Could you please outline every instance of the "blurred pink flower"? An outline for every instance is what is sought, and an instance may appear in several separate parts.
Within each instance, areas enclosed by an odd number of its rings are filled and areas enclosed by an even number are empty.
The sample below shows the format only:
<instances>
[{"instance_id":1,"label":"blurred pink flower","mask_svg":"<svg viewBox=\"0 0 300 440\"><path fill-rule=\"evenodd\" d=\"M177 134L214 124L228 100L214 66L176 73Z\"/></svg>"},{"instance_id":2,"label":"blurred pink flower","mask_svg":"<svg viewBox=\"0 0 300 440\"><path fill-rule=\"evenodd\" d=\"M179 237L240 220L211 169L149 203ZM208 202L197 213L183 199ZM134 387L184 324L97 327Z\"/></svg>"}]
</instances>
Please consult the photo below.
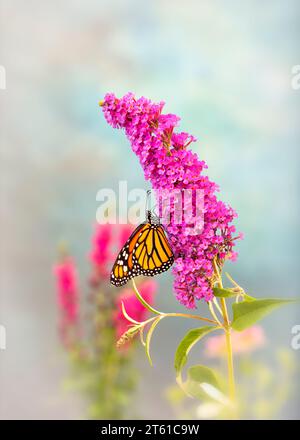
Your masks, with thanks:
<instances>
[{"instance_id":1,"label":"blurred pink flower","mask_svg":"<svg viewBox=\"0 0 300 440\"><path fill-rule=\"evenodd\" d=\"M253 351L265 345L266 339L265 334L263 328L259 326L254 326L241 332L232 331L232 346L234 354L248 353ZM205 352L206 356L212 358L226 356L226 342L225 335L221 335L208 338L205 343Z\"/></svg>"},{"instance_id":2,"label":"blurred pink flower","mask_svg":"<svg viewBox=\"0 0 300 440\"><path fill-rule=\"evenodd\" d=\"M128 330L131 324L124 316L122 312L122 301L128 315L136 321L141 322L145 320L148 312L147 310L141 303L137 298L133 290L134 289L127 288L122 290L121 294L117 297L117 309L114 315L114 321L116 328L116 335L118 339ZM155 293L157 286L156 282L153 280L146 280L139 285L139 291L146 302L153 306L154 301Z\"/></svg>"},{"instance_id":3,"label":"blurred pink flower","mask_svg":"<svg viewBox=\"0 0 300 440\"><path fill-rule=\"evenodd\" d=\"M134 227L130 224L120 224L116 225L108 224L96 224L94 234L92 240L92 249L89 255L90 260L93 266L93 272L90 278L90 283L92 286L96 286L100 280L108 280L110 271L115 258L118 252L129 237Z\"/></svg>"},{"instance_id":4,"label":"blurred pink flower","mask_svg":"<svg viewBox=\"0 0 300 440\"><path fill-rule=\"evenodd\" d=\"M108 266L111 261L112 257L111 252L111 248L113 232L113 226L110 224L96 224L94 234L92 240L92 249L89 256L91 261L99 276L106 277L108 276L109 270Z\"/></svg>"},{"instance_id":5,"label":"blurred pink flower","mask_svg":"<svg viewBox=\"0 0 300 440\"><path fill-rule=\"evenodd\" d=\"M130 224L126 224L122 225L118 225L119 227L119 249L116 250L118 251L122 248L125 243L130 236L134 229L134 226Z\"/></svg>"},{"instance_id":6,"label":"blurred pink flower","mask_svg":"<svg viewBox=\"0 0 300 440\"><path fill-rule=\"evenodd\" d=\"M78 299L78 288L77 273L76 269L75 264L72 258L68 257L62 262L54 266L54 273L56 277L57 297L58 304L63 314L63 320L69 323L75 324L78 319L79 308Z\"/></svg>"}]
</instances>

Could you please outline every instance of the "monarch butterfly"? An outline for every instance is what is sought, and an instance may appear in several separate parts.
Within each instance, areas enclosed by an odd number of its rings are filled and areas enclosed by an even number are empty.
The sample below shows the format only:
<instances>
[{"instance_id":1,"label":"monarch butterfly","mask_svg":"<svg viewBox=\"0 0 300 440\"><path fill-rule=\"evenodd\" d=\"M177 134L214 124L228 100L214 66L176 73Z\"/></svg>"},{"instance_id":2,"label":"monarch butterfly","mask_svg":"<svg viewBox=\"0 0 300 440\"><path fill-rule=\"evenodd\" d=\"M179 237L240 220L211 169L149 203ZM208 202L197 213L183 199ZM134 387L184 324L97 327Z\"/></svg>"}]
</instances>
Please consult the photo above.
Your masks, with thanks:
<instances>
[{"instance_id":1,"label":"monarch butterfly","mask_svg":"<svg viewBox=\"0 0 300 440\"><path fill-rule=\"evenodd\" d=\"M149 276L153 276L168 270L174 262L174 256L166 236L163 226L152 216L151 211L147 211L147 220L136 228L124 245L119 254L114 264L111 272L110 281L112 284L119 287L125 284L131 279L140 275Z\"/></svg>"}]
</instances>

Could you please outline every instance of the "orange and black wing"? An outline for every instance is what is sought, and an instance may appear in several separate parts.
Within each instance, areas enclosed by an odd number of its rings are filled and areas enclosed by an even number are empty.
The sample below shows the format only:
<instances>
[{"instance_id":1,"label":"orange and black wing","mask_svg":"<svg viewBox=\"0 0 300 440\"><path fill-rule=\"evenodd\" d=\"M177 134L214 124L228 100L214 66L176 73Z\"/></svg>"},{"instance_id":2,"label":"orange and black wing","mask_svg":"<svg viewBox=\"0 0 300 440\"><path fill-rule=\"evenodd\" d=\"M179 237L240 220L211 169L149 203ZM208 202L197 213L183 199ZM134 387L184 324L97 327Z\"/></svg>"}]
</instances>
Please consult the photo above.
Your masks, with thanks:
<instances>
[{"instance_id":1,"label":"orange and black wing","mask_svg":"<svg viewBox=\"0 0 300 440\"><path fill-rule=\"evenodd\" d=\"M174 257L163 228L161 225L151 224L149 228L141 233L134 252L134 256L142 275L149 276L153 276L169 269L174 261Z\"/></svg>"},{"instance_id":2,"label":"orange and black wing","mask_svg":"<svg viewBox=\"0 0 300 440\"><path fill-rule=\"evenodd\" d=\"M149 276L153 276L168 270L174 262L174 256L167 239L163 226L149 223L146 223L141 225L134 231L121 250L112 269L111 276L111 283L117 286L121 286L125 284L132 278L140 275Z\"/></svg>"},{"instance_id":3,"label":"orange and black wing","mask_svg":"<svg viewBox=\"0 0 300 440\"><path fill-rule=\"evenodd\" d=\"M110 277L110 281L113 285L117 286L121 286L125 284L132 278L138 275L136 272L138 267L134 267L135 263L133 255L136 244L138 239L143 231L149 228L150 224L146 223L138 226L131 235L119 253L113 266Z\"/></svg>"}]
</instances>

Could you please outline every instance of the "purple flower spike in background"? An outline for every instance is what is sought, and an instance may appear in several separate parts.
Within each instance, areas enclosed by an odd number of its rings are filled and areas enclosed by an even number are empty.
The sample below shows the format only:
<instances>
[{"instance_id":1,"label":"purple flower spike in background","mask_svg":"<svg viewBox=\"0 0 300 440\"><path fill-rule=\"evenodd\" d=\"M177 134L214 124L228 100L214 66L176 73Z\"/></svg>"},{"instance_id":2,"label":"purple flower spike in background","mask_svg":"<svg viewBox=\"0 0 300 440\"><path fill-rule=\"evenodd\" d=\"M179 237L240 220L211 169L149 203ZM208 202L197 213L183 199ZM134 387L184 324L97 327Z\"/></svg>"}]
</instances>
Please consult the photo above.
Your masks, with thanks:
<instances>
[{"instance_id":1,"label":"purple flower spike in background","mask_svg":"<svg viewBox=\"0 0 300 440\"><path fill-rule=\"evenodd\" d=\"M202 173L207 164L187 147L197 139L187 133L175 133L174 130L180 119L177 115L162 113L164 102L154 103L143 97L136 99L132 93L128 93L121 99L116 98L114 94L108 93L100 104L103 110L106 120L112 127L124 129L134 151L138 157L143 168L146 180L150 180L154 190L170 192L187 190L201 191L203 200L203 226L201 232L195 235L189 235L189 225L183 221L179 223L174 221L171 214L170 221L165 225L171 245L175 255L175 263L173 267L174 281L174 289L178 300L188 308L195 308L197 300L203 299L209 301L214 297L212 288L215 282L214 260L221 269L226 259L236 260L237 253L232 251L235 243L235 227L231 224L236 215L234 210L216 197L218 186ZM194 209L194 201L190 209Z\"/></svg>"}]
</instances>

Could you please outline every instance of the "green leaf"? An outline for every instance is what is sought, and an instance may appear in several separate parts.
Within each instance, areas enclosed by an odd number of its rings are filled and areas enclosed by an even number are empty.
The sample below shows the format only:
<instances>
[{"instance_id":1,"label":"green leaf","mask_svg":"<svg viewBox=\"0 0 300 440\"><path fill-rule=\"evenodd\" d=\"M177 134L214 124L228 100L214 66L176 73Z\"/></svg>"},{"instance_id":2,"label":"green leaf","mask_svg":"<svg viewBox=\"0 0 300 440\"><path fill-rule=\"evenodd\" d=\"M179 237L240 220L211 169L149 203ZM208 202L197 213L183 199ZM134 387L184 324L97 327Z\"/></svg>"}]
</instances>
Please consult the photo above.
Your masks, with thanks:
<instances>
[{"instance_id":1,"label":"green leaf","mask_svg":"<svg viewBox=\"0 0 300 440\"><path fill-rule=\"evenodd\" d=\"M152 360L150 354L150 344L153 333L155 328L158 324L164 317L165 316L160 316L154 320L147 334L146 340L145 343L145 349L149 362L151 366L153 365Z\"/></svg>"},{"instance_id":2,"label":"green leaf","mask_svg":"<svg viewBox=\"0 0 300 440\"><path fill-rule=\"evenodd\" d=\"M184 337L179 344L176 351L175 355L174 364L177 376L180 376L181 371L187 360L188 353L195 344L202 338L207 334L216 329L216 327L210 326L205 326L203 327L194 329L189 331Z\"/></svg>"},{"instance_id":3,"label":"green leaf","mask_svg":"<svg viewBox=\"0 0 300 440\"><path fill-rule=\"evenodd\" d=\"M251 326L263 318L275 309L283 305L295 302L295 300L271 299L263 299L257 300L256 299L249 301L245 301L238 303L232 305L233 312L233 316L232 327L234 330L241 331Z\"/></svg>"},{"instance_id":4,"label":"green leaf","mask_svg":"<svg viewBox=\"0 0 300 440\"><path fill-rule=\"evenodd\" d=\"M221 391L222 393L220 383L215 373L212 369L202 365L198 365L191 367L188 371L188 379L184 384L184 388L187 393L191 396L202 399L208 398L219 398Z\"/></svg>"},{"instance_id":5,"label":"green leaf","mask_svg":"<svg viewBox=\"0 0 300 440\"><path fill-rule=\"evenodd\" d=\"M236 296L237 294L237 292L235 292L231 289L220 288L218 287L214 287L213 290L214 296L219 297L227 298Z\"/></svg>"},{"instance_id":6,"label":"green leaf","mask_svg":"<svg viewBox=\"0 0 300 440\"><path fill-rule=\"evenodd\" d=\"M245 293L244 292L243 297L244 301L249 302L254 301L257 299L253 297Z\"/></svg>"},{"instance_id":7,"label":"green leaf","mask_svg":"<svg viewBox=\"0 0 300 440\"><path fill-rule=\"evenodd\" d=\"M214 286L213 291L215 297L226 298L234 297L238 295L239 294L238 291L231 288L225 288L215 287ZM245 301L251 301L255 300L255 298L245 293L242 294L244 302Z\"/></svg>"},{"instance_id":8,"label":"green leaf","mask_svg":"<svg viewBox=\"0 0 300 440\"><path fill-rule=\"evenodd\" d=\"M212 369L202 365L195 365L197 366L193 366L188 369L188 379L199 383L208 383L216 388L220 388L220 386L219 382L215 373Z\"/></svg>"}]
</instances>

